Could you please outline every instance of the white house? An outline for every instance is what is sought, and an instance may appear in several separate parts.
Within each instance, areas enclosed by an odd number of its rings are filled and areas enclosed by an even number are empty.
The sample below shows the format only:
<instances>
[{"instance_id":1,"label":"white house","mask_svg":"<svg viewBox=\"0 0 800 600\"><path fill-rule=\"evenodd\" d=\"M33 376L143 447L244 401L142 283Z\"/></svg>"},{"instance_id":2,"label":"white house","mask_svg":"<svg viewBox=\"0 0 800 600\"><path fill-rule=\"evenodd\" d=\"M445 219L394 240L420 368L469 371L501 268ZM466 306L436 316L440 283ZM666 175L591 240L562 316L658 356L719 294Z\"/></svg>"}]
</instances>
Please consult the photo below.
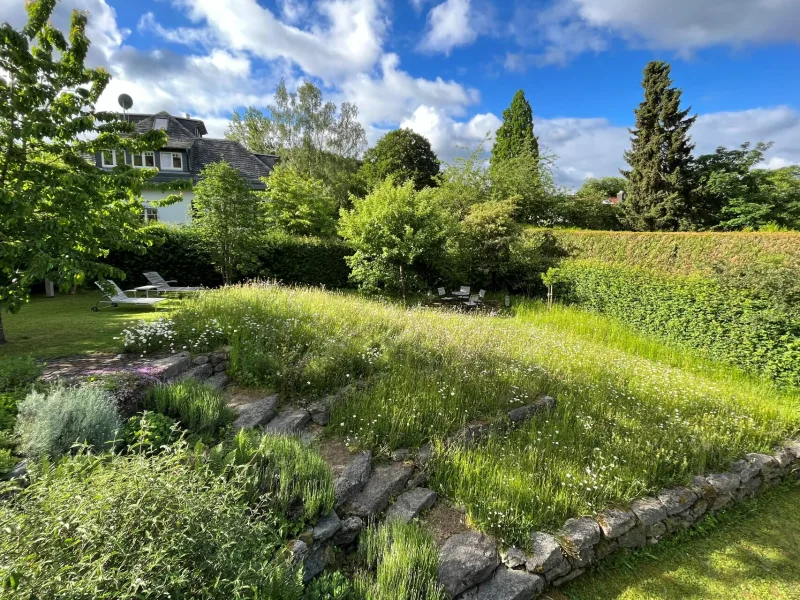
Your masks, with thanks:
<instances>
[{"instance_id":1,"label":"white house","mask_svg":"<svg viewBox=\"0 0 800 600\"><path fill-rule=\"evenodd\" d=\"M145 219L174 224L182 224L191 222L193 192L187 189L181 192L183 200L179 203L164 207L156 207L152 203L176 192L163 185L183 181L195 183L200 179L200 172L208 164L223 160L236 167L253 189L264 189L262 178L269 176L278 160L278 156L251 153L238 142L226 139L206 138L207 131L202 120L185 117L175 117L163 111L156 114L129 114L125 117L135 123L137 132L142 133L154 129L166 130L168 138L167 146L156 151L133 155L125 151L109 151L98 153L95 160L98 167L111 168L123 163L138 168L158 168L158 173L151 181L153 187L142 192L145 203Z\"/></svg>"}]
</instances>

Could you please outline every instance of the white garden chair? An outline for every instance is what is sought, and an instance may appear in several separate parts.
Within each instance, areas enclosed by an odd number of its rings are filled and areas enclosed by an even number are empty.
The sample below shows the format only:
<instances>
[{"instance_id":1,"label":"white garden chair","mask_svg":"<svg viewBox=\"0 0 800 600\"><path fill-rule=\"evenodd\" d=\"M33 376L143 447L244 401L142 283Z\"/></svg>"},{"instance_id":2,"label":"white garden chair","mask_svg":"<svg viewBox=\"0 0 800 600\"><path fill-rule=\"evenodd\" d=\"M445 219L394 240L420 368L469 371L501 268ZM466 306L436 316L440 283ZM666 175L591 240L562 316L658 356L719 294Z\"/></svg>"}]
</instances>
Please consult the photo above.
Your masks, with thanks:
<instances>
[{"instance_id":1,"label":"white garden chair","mask_svg":"<svg viewBox=\"0 0 800 600\"><path fill-rule=\"evenodd\" d=\"M94 313L99 310L101 304L116 307L120 305L138 305L140 306L147 305L155 307L156 304L167 299L165 298L145 298L129 297L113 280L106 280L102 282L94 282L104 295L101 299L91 309Z\"/></svg>"},{"instance_id":2,"label":"white garden chair","mask_svg":"<svg viewBox=\"0 0 800 600\"><path fill-rule=\"evenodd\" d=\"M201 286L197 287L187 286L174 286L170 284L176 283L176 280L166 280L156 272L152 272L145 272L144 275L152 285L156 287L156 291L161 292L196 292L205 289Z\"/></svg>"}]
</instances>

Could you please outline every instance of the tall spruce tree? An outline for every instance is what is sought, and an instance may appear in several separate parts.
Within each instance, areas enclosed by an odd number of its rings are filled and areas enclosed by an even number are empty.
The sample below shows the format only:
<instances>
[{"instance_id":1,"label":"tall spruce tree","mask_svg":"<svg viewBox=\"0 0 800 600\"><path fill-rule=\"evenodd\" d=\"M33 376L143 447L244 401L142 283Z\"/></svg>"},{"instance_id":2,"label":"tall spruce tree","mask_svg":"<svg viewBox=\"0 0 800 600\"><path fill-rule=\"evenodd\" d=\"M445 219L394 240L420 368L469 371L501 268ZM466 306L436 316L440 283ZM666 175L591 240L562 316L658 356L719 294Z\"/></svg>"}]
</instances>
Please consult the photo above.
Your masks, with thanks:
<instances>
[{"instance_id":1,"label":"tall spruce tree","mask_svg":"<svg viewBox=\"0 0 800 600\"><path fill-rule=\"evenodd\" d=\"M538 141L534 133L532 109L526 98L523 90L518 90L514 96L510 105L503 113L503 123L496 133L496 139L492 152L491 163L529 154L537 160L539 155Z\"/></svg>"},{"instance_id":2,"label":"tall spruce tree","mask_svg":"<svg viewBox=\"0 0 800 600\"><path fill-rule=\"evenodd\" d=\"M696 117L689 117L690 108L680 111L681 90L671 86L670 64L659 61L652 61L645 67L642 85L645 91L645 99L635 111L636 119L636 128L630 131L633 137L631 149L625 152L625 158L631 169L621 171L628 181L627 195L622 205L627 223L634 230L655 231L662 230L673 231L689 227L690 210L692 155L693 147L688 132Z\"/></svg>"}]
</instances>

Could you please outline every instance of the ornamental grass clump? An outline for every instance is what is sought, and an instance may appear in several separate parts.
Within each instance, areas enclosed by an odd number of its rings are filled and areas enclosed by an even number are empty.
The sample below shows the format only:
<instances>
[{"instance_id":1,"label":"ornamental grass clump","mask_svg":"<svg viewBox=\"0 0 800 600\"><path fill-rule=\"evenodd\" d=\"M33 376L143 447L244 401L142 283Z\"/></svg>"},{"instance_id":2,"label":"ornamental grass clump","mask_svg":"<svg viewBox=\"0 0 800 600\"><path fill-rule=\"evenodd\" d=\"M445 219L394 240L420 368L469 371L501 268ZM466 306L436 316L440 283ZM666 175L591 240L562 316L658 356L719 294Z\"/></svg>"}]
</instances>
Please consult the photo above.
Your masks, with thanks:
<instances>
[{"instance_id":1,"label":"ornamental grass clump","mask_svg":"<svg viewBox=\"0 0 800 600\"><path fill-rule=\"evenodd\" d=\"M359 554L362 562L371 573L361 574L357 581L358 586L367 600L436 600L445 598L442 587L437 580L437 573L439 554L433 539L421 524L392 522L370 527L363 532L359 541Z\"/></svg>"},{"instance_id":2,"label":"ornamental grass clump","mask_svg":"<svg viewBox=\"0 0 800 600\"><path fill-rule=\"evenodd\" d=\"M242 497L242 491L192 459L181 444L170 451L155 455L137 453L95 456L85 454L31 466L32 485L0 504L0 523L4 524L0 542L0 587L22 598L81 598L97 600L129 600L145 598L240 599L266 598L301 599L303 592L299 573L286 557L282 537L266 520L254 520Z\"/></svg>"},{"instance_id":3,"label":"ornamental grass clump","mask_svg":"<svg viewBox=\"0 0 800 600\"><path fill-rule=\"evenodd\" d=\"M116 407L110 394L97 384L92 383L71 387L59 383L44 392L31 391L19 405L16 430L20 440L19 448L22 453L33 458L45 456L52 457L67 453L77 444L84 445L98 451L110 449L114 444L122 424Z\"/></svg>"},{"instance_id":4,"label":"ornamental grass clump","mask_svg":"<svg viewBox=\"0 0 800 600\"><path fill-rule=\"evenodd\" d=\"M333 477L329 467L316 450L304 446L297 437L278 435L262 435L256 431L239 431L232 440L222 443L211 450L209 462L217 471L222 472L241 489L246 502L271 518L277 519L282 526L295 535L318 518L329 513L333 509L334 499Z\"/></svg>"},{"instance_id":5,"label":"ornamental grass clump","mask_svg":"<svg viewBox=\"0 0 800 600\"><path fill-rule=\"evenodd\" d=\"M233 420L233 413L226 405L225 398L220 391L192 378L187 378L180 381L164 384L158 384L151 389L145 399L146 408L176 419L185 428L192 433L200 435L214 435Z\"/></svg>"}]
</instances>

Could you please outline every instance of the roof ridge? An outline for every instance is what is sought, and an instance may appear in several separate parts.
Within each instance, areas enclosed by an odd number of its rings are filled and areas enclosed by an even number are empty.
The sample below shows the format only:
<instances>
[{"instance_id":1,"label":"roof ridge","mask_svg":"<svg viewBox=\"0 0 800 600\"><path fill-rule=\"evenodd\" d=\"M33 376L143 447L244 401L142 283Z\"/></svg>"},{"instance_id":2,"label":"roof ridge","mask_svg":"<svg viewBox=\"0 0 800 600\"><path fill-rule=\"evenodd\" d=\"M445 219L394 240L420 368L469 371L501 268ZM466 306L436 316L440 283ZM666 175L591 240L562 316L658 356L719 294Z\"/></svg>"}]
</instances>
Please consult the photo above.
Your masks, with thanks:
<instances>
[{"instance_id":1,"label":"roof ridge","mask_svg":"<svg viewBox=\"0 0 800 600\"><path fill-rule=\"evenodd\" d=\"M177 118L171 115L167 115L171 121L173 121L191 137L195 138L199 137L195 134L194 134L187 129L184 125L179 122ZM197 139L201 139L203 138L199 138Z\"/></svg>"}]
</instances>

